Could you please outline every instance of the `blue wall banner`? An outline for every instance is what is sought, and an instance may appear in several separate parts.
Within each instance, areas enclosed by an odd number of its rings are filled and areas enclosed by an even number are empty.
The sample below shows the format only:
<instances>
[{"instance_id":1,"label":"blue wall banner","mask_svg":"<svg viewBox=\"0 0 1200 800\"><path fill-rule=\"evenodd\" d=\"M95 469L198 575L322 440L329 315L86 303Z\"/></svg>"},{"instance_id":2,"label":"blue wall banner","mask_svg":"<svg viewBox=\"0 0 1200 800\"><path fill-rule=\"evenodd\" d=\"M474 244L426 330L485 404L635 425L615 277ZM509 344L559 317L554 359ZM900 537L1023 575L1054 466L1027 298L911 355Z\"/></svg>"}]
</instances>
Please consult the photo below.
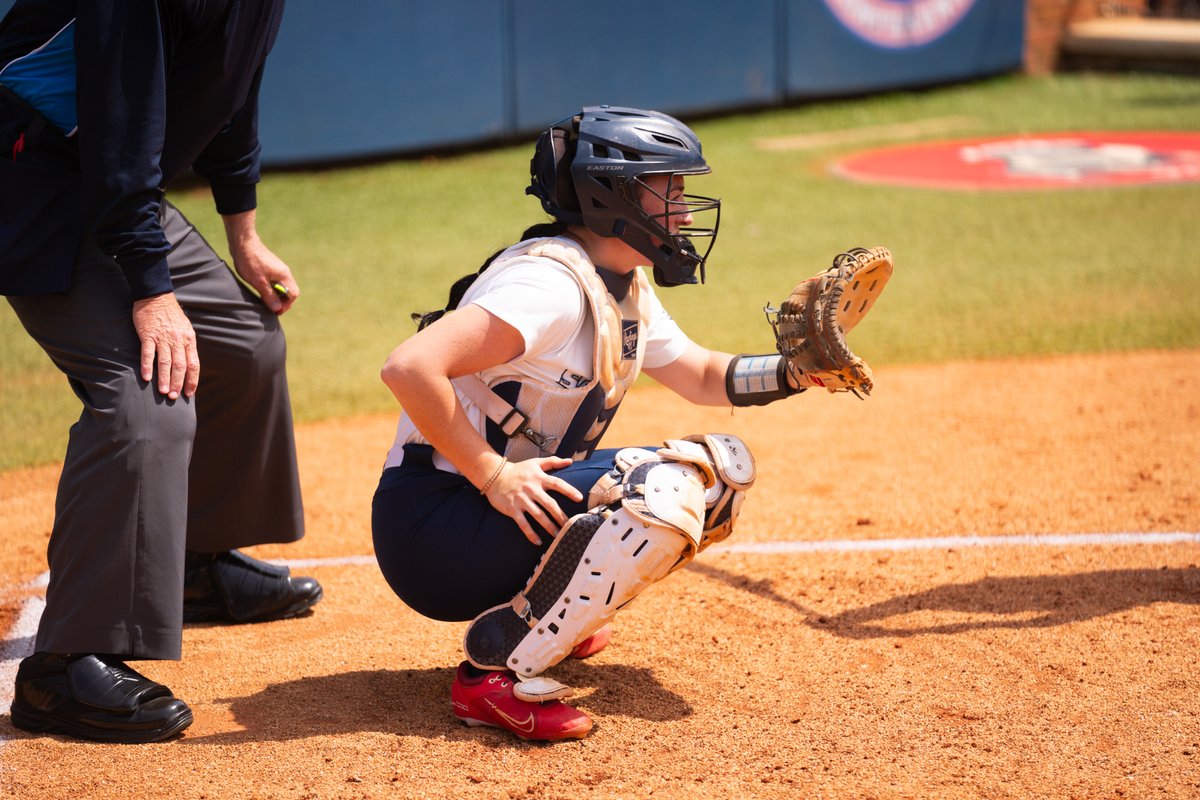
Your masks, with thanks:
<instances>
[{"instance_id":1,"label":"blue wall banner","mask_svg":"<svg viewBox=\"0 0 1200 800\"><path fill-rule=\"evenodd\" d=\"M850 31L865 40L888 49L902 49L920 46L941 38L960 22L965 15L976 5L976 0L822 0L838 21Z\"/></svg>"},{"instance_id":2,"label":"blue wall banner","mask_svg":"<svg viewBox=\"0 0 1200 800\"><path fill-rule=\"evenodd\" d=\"M1023 55L1025 3L1008 0L789 0L787 19L787 98L801 98L855 94L965 80L1020 69Z\"/></svg>"}]
</instances>

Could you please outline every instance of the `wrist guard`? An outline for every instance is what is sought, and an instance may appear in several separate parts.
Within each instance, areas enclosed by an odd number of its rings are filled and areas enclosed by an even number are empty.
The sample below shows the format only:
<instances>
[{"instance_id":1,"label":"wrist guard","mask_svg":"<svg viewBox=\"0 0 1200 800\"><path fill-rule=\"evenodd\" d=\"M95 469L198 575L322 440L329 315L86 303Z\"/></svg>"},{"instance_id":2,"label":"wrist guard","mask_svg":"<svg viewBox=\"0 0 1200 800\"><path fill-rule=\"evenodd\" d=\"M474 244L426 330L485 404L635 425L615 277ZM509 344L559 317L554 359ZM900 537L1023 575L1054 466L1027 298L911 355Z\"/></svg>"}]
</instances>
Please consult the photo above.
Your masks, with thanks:
<instances>
[{"instance_id":1,"label":"wrist guard","mask_svg":"<svg viewBox=\"0 0 1200 800\"><path fill-rule=\"evenodd\" d=\"M727 369L725 381L727 396L733 406L750 406L763 405L786 398L805 390L793 389L787 380L785 359L779 354L763 355L736 355L731 361Z\"/></svg>"}]
</instances>

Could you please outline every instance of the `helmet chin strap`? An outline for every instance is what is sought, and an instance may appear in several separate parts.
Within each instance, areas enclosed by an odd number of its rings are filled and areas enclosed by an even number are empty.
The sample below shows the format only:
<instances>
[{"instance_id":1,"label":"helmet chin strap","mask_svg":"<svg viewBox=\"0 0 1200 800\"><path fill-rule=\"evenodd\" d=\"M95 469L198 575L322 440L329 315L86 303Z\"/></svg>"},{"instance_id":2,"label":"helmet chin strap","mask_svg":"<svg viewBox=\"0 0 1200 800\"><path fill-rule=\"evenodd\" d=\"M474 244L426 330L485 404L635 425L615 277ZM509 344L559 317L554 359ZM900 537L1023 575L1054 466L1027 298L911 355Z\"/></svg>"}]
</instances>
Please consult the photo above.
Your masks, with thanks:
<instances>
[{"instance_id":1,"label":"helmet chin strap","mask_svg":"<svg viewBox=\"0 0 1200 800\"><path fill-rule=\"evenodd\" d=\"M703 283L704 277L704 259L699 256L694 245L686 236L671 234L668 241L650 233L639 227L633 229L634 235L628 235L621 238L632 248L649 260L656 285L667 288L676 286ZM701 276L697 279L697 267Z\"/></svg>"},{"instance_id":2,"label":"helmet chin strap","mask_svg":"<svg viewBox=\"0 0 1200 800\"><path fill-rule=\"evenodd\" d=\"M653 265L653 275L656 285L666 288L683 285L690 285L705 282L704 261L698 259L697 262L689 267L679 266L672 270L672 274L668 274L667 269L657 264ZM697 281L695 273L697 264L700 269L700 277ZM694 253L694 249L688 241L688 248ZM679 261L679 253L671 261Z\"/></svg>"}]
</instances>

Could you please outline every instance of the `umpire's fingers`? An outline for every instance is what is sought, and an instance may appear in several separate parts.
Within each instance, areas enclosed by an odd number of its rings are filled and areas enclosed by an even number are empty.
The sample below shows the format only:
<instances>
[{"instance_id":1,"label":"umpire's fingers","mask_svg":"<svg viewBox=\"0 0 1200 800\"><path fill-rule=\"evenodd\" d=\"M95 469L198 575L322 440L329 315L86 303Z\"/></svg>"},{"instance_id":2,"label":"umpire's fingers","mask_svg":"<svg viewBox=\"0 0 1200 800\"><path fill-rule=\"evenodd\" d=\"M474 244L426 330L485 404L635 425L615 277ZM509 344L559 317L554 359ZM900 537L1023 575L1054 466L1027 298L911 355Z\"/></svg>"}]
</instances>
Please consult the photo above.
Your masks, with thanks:
<instances>
[{"instance_id":1,"label":"umpire's fingers","mask_svg":"<svg viewBox=\"0 0 1200 800\"><path fill-rule=\"evenodd\" d=\"M177 399L181 390L187 397L194 393L199 379L200 362L198 358L196 333L172 292L134 301L132 321L140 342L140 369L142 379L149 382L155 369L158 375L157 390L170 399Z\"/></svg>"}]
</instances>

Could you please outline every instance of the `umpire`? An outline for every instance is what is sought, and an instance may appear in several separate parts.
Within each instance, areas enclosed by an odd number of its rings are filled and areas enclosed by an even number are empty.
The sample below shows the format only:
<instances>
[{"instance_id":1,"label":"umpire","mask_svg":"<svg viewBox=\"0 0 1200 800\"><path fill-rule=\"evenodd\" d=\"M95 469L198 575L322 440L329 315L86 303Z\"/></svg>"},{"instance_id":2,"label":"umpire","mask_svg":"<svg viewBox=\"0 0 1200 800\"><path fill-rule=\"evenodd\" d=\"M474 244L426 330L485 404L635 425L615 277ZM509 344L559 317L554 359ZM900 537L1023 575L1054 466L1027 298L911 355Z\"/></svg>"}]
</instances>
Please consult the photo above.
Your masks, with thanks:
<instances>
[{"instance_id":1,"label":"umpire","mask_svg":"<svg viewBox=\"0 0 1200 800\"><path fill-rule=\"evenodd\" d=\"M296 616L310 609L323 594L318 582L249 558L234 548L300 539L304 528L285 366L285 342L278 318L300 295L291 271L256 235L255 218L259 160L257 97L265 60L278 32L284 0L151 0L135 3L19 0L0 24L0 288L28 332L64 374L83 408L69 435L48 550L50 579L33 655L23 660L17 674L11 721L19 728L110 742L148 742L171 738L192 723L192 712L172 691L129 668L126 659L180 659L183 621L250 622ZM234 269L254 291L247 290L183 215L164 200L164 187L190 168L208 181L227 236Z\"/></svg>"}]
</instances>

